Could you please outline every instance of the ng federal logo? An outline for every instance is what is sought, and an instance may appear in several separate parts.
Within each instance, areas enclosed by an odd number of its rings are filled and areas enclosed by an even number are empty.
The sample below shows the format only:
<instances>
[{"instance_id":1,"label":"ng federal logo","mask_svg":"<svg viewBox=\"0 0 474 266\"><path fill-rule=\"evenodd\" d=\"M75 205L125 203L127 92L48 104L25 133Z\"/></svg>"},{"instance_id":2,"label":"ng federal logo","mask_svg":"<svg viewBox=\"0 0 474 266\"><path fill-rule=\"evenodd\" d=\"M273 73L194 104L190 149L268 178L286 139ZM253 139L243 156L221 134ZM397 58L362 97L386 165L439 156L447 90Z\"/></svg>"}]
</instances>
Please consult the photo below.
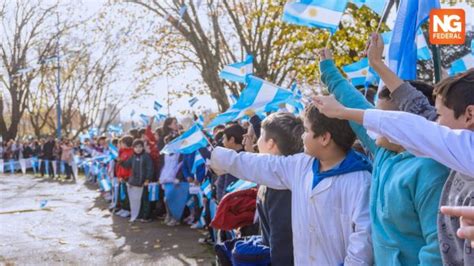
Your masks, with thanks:
<instances>
[{"instance_id":1,"label":"ng federal logo","mask_svg":"<svg viewBox=\"0 0 474 266\"><path fill-rule=\"evenodd\" d=\"M430 12L429 35L430 35L429 39L431 44L452 45L457 45L465 43L465 29L466 25L465 16L465 11L462 9L434 9Z\"/></svg>"}]
</instances>

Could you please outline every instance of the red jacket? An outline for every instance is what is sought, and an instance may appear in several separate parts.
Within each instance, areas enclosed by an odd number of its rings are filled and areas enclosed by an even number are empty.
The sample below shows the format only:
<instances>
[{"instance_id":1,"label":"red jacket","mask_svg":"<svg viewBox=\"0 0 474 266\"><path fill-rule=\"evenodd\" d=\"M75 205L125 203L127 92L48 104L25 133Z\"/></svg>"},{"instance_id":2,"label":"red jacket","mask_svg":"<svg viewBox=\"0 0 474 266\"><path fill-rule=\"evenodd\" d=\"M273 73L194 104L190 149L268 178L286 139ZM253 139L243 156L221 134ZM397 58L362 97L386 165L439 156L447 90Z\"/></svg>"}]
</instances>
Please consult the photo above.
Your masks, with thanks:
<instances>
[{"instance_id":1,"label":"red jacket","mask_svg":"<svg viewBox=\"0 0 474 266\"><path fill-rule=\"evenodd\" d=\"M150 148L150 155L152 159L155 171L157 171L159 167L160 152L159 152L156 139L151 129L151 126L147 126L145 133L145 135L147 139L148 144ZM157 173L154 174L157 175Z\"/></svg>"},{"instance_id":2,"label":"red jacket","mask_svg":"<svg viewBox=\"0 0 474 266\"><path fill-rule=\"evenodd\" d=\"M211 223L211 227L216 229L227 230L231 230L248 225L253 224L256 209L256 205L257 189L253 188L252 189L244 190L231 193L225 195L220 203L219 203L215 217Z\"/></svg>"},{"instance_id":3,"label":"red jacket","mask_svg":"<svg viewBox=\"0 0 474 266\"><path fill-rule=\"evenodd\" d=\"M130 168L125 168L120 165L122 164L117 164L116 167L116 173L117 177L126 180L128 180L128 177L130 177L132 173L132 169ZM134 152L133 148L122 148L120 149L119 150L119 158L121 161L125 161L129 159L134 153Z\"/></svg>"}]
</instances>

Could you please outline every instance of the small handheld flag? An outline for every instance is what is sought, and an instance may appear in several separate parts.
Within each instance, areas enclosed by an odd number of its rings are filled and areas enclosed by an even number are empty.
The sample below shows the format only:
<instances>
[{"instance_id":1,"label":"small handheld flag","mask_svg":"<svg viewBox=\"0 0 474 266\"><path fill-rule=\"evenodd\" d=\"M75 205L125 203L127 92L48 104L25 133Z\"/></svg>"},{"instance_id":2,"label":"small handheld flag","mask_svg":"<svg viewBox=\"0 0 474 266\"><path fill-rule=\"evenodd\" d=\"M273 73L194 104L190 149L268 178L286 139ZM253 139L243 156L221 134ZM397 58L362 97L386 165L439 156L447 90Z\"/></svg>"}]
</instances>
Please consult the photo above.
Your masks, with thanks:
<instances>
[{"instance_id":1,"label":"small handheld flag","mask_svg":"<svg viewBox=\"0 0 474 266\"><path fill-rule=\"evenodd\" d=\"M191 171L192 174L196 174L197 168L202 165L205 164L205 160L204 159L199 151L196 151L195 154L195 156L193 164Z\"/></svg>"},{"instance_id":2,"label":"small handheld flag","mask_svg":"<svg viewBox=\"0 0 474 266\"><path fill-rule=\"evenodd\" d=\"M207 146L208 142L199 125L194 125L187 131L169 143L162 149L161 153L166 154L176 153L189 154L199 149Z\"/></svg>"},{"instance_id":3,"label":"small handheld flag","mask_svg":"<svg viewBox=\"0 0 474 266\"><path fill-rule=\"evenodd\" d=\"M144 114L140 114L140 118L142 122L144 125L148 125L150 121L150 117L148 117L148 116Z\"/></svg>"},{"instance_id":4,"label":"small handheld flag","mask_svg":"<svg viewBox=\"0 0 474 266\"><path fill-rule=\"evenodd\" d=\"M219 74L220 78L236 82L245 83L246 83L246 80L247 76L252 74L253 72L253 56L248 54L245 60L246 61L230 64L231 65L226 65L223 69Z\"/></svg>"},{"instance_id":5,"label":"small handheld flag","mask_svg":"<svg viewBox=\"0 0 474 266\"><path fill-rule=\"evenodd\" d=\"M455 75L466 71L470 68L474 67L474 56L471 52L463 57L454 61L451 65L448 72L450 76L454 76Z\"/></svg>"},{"instance_id":6,"label":"small handheld flag","mask_svg":"<svg viewBox=\"0 0 474 266\"><path fill-rule=\"evenodd\" d=\"M198 98L197 97L193 97L187 101L189 102L189 103L192 108L198 101Z\"/></svg>"},{"instance_id":7,"label":"small handheld flag","mask_svg":"<svg viewBox=\"0 0 474 266\"><path fill-rule=\"evenodd\" d=\"M114 145L111 143L110 142L108 146L110 154L112 158L112 159L116 159L118 156L118 148Z\"/></svg>"},{"instance_id":8,"label":"small handheld flag","mask_svg":"<svg viewBox=\"0 0 474 266\"><path fill-rule=\"evenodd\" d=\"M163 106L157 101L155 101L154 104L154 110L157 112L159 112Z\"/></svg>"},{"instance_id":9,"label":"small handheld flag","mask_svg":"<svg viewBox=\"0 0 474 266\"><path fill-rule=\"evenodd\" d=\"M366 81L366 77L369 71L369 66L368 59L364 58L359 61L342 67L348 78L351 82L353 86L360 86L364 85Z\"/></svg>"}]
</instances>

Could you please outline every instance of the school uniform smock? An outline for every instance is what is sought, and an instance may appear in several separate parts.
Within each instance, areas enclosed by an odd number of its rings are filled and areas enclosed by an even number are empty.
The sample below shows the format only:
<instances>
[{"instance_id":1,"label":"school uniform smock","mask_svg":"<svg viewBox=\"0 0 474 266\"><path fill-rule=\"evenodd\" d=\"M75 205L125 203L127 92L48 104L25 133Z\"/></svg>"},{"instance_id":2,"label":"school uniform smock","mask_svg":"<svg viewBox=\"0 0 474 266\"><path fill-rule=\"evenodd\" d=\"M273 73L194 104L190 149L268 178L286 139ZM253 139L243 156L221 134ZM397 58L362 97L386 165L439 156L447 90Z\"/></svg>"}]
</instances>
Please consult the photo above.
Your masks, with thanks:
<instances>
[{"instance_id":1,"label":"school uniform smock","mask_svg":"<svg viewBox=\"0 0 474 266\"><path fill-rule=\"evenodd\" d=\"M250 181L276 189L290 189L292 193L292 220L294 255L295 265L372 265L373 262L368 205L368 201L370 182L370 173L366 171L359 171L322 178L313 190L313 167L315 159L305 154L299 154L287 157L243 152L239 153L232 150L218 147L213 150L211 157L211 167L219 172L232 174L238 178Z\"/></svg>"}]
</instances>

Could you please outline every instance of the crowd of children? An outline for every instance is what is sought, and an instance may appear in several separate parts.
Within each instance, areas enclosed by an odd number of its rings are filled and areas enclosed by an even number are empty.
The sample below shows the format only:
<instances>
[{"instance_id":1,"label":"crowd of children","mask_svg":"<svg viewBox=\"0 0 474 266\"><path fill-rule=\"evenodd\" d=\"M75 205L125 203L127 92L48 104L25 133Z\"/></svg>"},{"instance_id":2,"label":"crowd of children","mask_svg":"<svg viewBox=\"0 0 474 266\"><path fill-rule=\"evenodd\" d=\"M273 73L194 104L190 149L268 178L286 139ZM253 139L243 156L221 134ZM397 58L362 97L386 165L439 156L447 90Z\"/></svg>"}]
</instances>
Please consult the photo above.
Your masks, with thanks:
<instances>
[{"instance_id":1,"label":"crowd of children","mask_svg":"<svg viewBox=\"0 0 474 266\"><path fill-rule=\"evenodd\" d=\"M253 113L247 123L235 122L215 127L208 140L213 145L187 154L159 152L169 143L181 135L182 129L175 118L167 118L162 126L153 132L150 124L146 129L134 130L108 144L106 137L74 144L69 140L55 141L51 137L46 141L23 143L10 142L0 150L3 168L11 159L38 158L38 173L54 176L59 172L54 162L58 159L65 163L66 176L77 176L77 167L81 165L90 182L100 182L108 176L112 185L110 189L101 186L111 203L110 209L117 215L130 218L130 222L149 222L163 216L165 225L174 226L184 222L194 228L208 228L209 236L201 242L214 243L220 265L474 265L474 78L474 68L454 77L447 78L434 86L418 81L402 81L382 62L383 40L375 33L371 38L367 53L370 65L386 85L376 96L376 105L365 97L341 73L334 63L330 49L320 51L321 78L331 96L315 96L300 118L288 112L277 112L269 115L263 120ZM111 153L110 146L118 148L118 154L106 162L80 163ZM247 190L230 189L243 180L258 184L258 191L251 187ZM196 165L194 161L201 157L208 159L208 163ZM82 159L73 160L77 154Z\"/></svg>"}]
</instances>

